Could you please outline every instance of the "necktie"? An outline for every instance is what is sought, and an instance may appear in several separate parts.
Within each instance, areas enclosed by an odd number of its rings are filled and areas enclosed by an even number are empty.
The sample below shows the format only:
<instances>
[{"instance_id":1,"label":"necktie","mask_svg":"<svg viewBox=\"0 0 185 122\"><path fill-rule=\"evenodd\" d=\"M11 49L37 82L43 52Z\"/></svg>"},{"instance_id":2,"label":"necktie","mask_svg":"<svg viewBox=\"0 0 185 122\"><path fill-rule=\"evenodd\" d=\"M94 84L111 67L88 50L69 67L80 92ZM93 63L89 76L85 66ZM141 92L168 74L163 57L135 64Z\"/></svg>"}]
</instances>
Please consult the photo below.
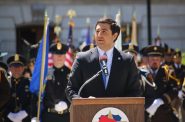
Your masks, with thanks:
<instances>
[{"instance_id":1,"label":"necktie","mask_svg":"<svg viewBox=\"0 0 185 122\"><path fill-rule=\"evenodd\" d=\"M107 84L107 76L103 73L102 73L104 85L104 86L106 90ZM105 51L104 55L107 56L106 52ZM106 63L107 63L107 62L106 61Z\"/></svg>"}]
</instances>

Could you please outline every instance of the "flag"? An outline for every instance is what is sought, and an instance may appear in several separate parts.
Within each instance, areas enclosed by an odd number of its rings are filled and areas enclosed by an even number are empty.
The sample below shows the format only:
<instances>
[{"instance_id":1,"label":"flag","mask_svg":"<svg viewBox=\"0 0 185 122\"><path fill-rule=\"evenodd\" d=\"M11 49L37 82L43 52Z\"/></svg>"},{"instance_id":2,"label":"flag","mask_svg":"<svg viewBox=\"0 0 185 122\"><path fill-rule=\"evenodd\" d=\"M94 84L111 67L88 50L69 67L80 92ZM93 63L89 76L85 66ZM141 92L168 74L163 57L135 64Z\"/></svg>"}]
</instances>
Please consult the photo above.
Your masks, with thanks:
<instances>
[{"instance_id":1,"label":"flag","mask_svg":"<svg viewBox=\"0 0 185 122\"><path fill-rule=\"evenodd\" d=\"M74 23L71 19L70 21L69 24L69 29L68 40L67 44L69 47L69 48L66 54L66 59L64 63L70 70L72 68L73 60L73 51L72 47L73 35L73 31Z\"/></svg>"},{"instance_id":2,"label":"flag","mask_svg":"<svg viewBox=\"0 0 185 122\"><path fill-rule=\"evenodd\" d=\"M86 39L85 40L80 46L81 47L79 47L81 51L85 46L92 44L90 33L90 18L87 18L86 20L87 26L87 30L86 28L85 34L84 34Z\"/></svg>"},{"instance_id":3,"label":"flag","mask_svg":"<svg viewBox=\"0 0 185 122\"><path fill-rule=\"evenodd\" d=\"M137 25L136 16L136 12L134 11L132 19L132 29L131 42L133 45L138 46L137 37Z\"/></svg>"},{"instance_id":4,"label":"flag","mask_svg":"<svg viewBox=\"0 0 185 122\"><path fill-rule=\"evenodd\" d=\"M162 46L160 35L160 25L158 23L157 32L157 36L154 41L154 45L158 46Z\"/></svg>"},{"instance_id":5,"label":"flag","mask_svg":"<svg viewBox=\"0 0 185 122\"><path fill-rule=\"evenodd\" d=\"M48 53L48 68L54 67L53 66L53 64L52 53Z\"/></svg>"},{"instance_id":6,"label":"flag","mask_svg":"<svg viewBox=\"0 0 185 122\"><path fill-rule=\"evenodd\" d=\"M47 23L46 30L46 43L44 43L44 37L42 38L42 42L40 43L39 48L37 55L35 64L32 78L30 85L30 88L29 88L32 93L38 94L40 86L40 78L42 77L41 73L42 67L42 59L44 54L45 54L44 73L43 80L45 80L41 82L46 83L46 79L45 81L47 75L48 67L48 60L49 44L49 23ZM45 44L47 45L45 45L46 47L43 51L44 45Z\"/></svg>"},{"instance_id":7,"label":"flag","mask_svg":"<svg viewBox=\"0 0 185 122\"><path fill-rule=\"evenodd\" d=\"M122 37L121 30L120 28L120 33L115 43L115 46L118 50L122 50ZM116 15L116 20L115 20L120 27L121 27L121 14L120 9Z\"/></svg>"},{"instance_id":8,"label":"flag","mask_svg":"<svg viewBox=\"0 0 185 122\"><path fill-rule=\"evenodd\" d=\"M86 41L86 45L90 45L91 43L90 30L90 19L88 17L87 20L86 20L88 25L87 28Z\"/></svg>"}]
</instances>

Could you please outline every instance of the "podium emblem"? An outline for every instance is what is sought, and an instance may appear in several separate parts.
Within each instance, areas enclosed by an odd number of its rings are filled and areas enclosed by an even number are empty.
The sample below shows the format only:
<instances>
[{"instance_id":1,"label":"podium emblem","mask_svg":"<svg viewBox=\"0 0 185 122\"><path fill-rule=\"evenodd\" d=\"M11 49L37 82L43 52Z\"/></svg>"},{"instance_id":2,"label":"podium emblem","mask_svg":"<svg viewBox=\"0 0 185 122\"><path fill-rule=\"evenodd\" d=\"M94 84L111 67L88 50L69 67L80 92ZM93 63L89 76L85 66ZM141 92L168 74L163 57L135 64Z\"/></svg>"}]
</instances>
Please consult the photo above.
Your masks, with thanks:
<instances>
[{"instance_id":1,"label":"podium emblem","mask_svg":"<svg viewBox=\"0 0 185 122\"><path fill-rule=\"evenodd\" d=\"M128 118L124 112L117 108L111 107L106 107L108 108L104 108L97 112L93 118L92 122L129 122Z\"/></svg>"}]
</instances>

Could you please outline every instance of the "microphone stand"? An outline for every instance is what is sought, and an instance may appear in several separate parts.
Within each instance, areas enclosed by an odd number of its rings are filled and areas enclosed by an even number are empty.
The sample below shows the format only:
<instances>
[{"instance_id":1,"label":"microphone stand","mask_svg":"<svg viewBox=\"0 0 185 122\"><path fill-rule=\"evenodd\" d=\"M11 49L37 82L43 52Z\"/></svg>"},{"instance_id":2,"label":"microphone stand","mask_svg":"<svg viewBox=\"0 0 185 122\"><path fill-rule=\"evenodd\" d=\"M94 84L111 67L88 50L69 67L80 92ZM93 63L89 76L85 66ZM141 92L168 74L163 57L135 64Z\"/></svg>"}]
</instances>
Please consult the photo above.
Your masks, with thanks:
<instances>
[{"instance_id":1,"label":"microphone stand","mask_svg":"<svg viewBox=\"0 0 185 122\"><path fill-rule=\"evenodd\" d=\"M102 69L100 70L94 75L93 76L83 83L83 84L80 88L78 92L78 96L80 96L82 89L89 83L100 75L101 72L102 74L103 70Z\"/></svg>"}]
</instances>

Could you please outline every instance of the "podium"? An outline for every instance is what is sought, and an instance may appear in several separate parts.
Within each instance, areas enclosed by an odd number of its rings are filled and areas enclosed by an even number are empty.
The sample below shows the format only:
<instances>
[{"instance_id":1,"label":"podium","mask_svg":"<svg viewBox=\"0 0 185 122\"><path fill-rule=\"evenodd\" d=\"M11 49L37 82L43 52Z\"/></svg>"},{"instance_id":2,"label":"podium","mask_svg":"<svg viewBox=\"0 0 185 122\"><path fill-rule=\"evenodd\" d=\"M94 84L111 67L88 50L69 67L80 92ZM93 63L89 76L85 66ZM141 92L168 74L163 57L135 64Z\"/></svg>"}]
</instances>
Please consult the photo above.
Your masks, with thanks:
<instances>
[{"instance_id":1,"label":"podium","mask_svg":"<svg viewBox=\"0 0 185 122\"><path fill-rule=\"evenodd\" d=\"M92 121L96 114L99 118L101 115L97 115L97 113L99 113L104 110L106 110L106 108L114 108L119 110L125 114L129 121L119 121L122 122L144 122L144 101L145 101L143 97L115 97L111 98L76 98L72 100L70 111L70 122L101 122L99 121ZM106 113L110 113L112 111L108 109L107 110L109 111ZM111 113L114 114L119 114L119 112L117 113ZM102 113L102 115L105 115L105 113Z\"/></svg>"}]
</instances>

